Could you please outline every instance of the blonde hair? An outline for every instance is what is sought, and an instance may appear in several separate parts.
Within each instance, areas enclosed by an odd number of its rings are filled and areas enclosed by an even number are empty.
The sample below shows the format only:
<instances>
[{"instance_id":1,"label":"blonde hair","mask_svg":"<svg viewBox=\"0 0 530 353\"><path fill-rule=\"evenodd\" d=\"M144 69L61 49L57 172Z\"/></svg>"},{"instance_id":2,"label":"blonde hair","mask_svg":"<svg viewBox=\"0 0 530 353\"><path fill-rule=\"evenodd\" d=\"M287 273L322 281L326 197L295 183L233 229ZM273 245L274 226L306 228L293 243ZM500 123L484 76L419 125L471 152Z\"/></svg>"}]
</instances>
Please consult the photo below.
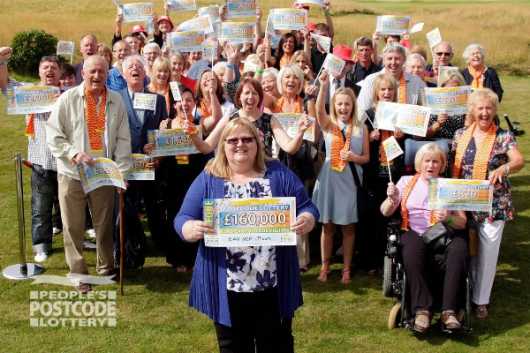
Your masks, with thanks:
<instances>
[{"instance_id":1,"label":"blonde hair","mask_svg":"<svg viewBox=\"0 0 530 353\"><path fill-rule=\"evenodd\" d=\"M219 142L216 149L215 157L208 162L205 168L207 172L214 176L225 179L229 179L232 173L225 152L226 138L232 133L239 128L243 128L247 130L255 140L257 145L257 152L253 167L256 172L264 173L266 169L265 163L266 159L264 145L257 128L256 128L252 122L244 118L236 118L229 121L221 134Z\"/></svg>"},{"instance_id":2,"label":"blonde hair","mask_svg":"<svg viewBox=\"0 0 530 353\"><path fill-rule=\"evenodd\" d=\"M301 68L296 64L289 64L285 66L279 71L279 72L277 76L277 88L280 94L283 95L283 87L282 82L284 78L285 75L289 74L293 74L299 79L300 83L300 85L297 94L301 93L304 86L304 77L305 75Z\"/></svg>"},{"instance_id":3,"label":"blonde hair","mask_svg":"<svg viewBox=\"0 0 530 353\"><path fill-rule=\"evenodd\" d=\"M447 71L442 71L442 74L440 74L440 79L438 83L439 88L440 87L445 87L449 81L454 80L458 81L460 87L466 84L465 80L461 73L457 71L453 71L449 70Z\"/></svg>"},{"instance_id":4,"label":"blonde hair","mask_svg":"<svg viewBox=\"0 0 530 353\"><path fill-rule=\"evenodd\" d=\"M355 136L360 134L361 123L357 118L357 108L356 97L354 92L351 88L347 87L341 87L335 91L330 103L330 120L336 125L338 125L337 115L335 105L336 100L337 96L342 95L346 95L351 99L352 103L352 110L350 120L353 128L352 132Z\"/></svg>"},{"instance_id":5,"label":"blonde hair","mask_svg":"<svg viewBox=\"0 0 530 353\"><path fill-rule=\"evenodd\" d=\"M447 165L447 157L445 152L434 142L429 142L421 147L417 152L415 156L414 163L415 169L418 173L421 169L421 164L426 155L429 154L434 155L440 158L441 162L441 167L440 172L442 172L446 169Z\"/></svg>"},{"instance_id":6,"label":"blonde hair","mask_svg":"<svg viewBox=\"0 0 530 353\"><path fill-rule=\"evenodd\" d=\"M394 91L394 96L392 100L394 103L397 99L397 94L399 86L399 84L397 80L391 74L387 73L380 75L376 77L374 81L373 92L373 107L375 108L378 102L379 102L378 93L380 89L383 84L389 84Z\"/></svg>"},{"instance_id":7,"label":"blonde hair","mask_svg":"<svg viewBox=\"0 0 530 353\"><path fill-rule=\"evenodd\" d=\"M490 101L495 107L495 113L498 109L499 101L497 94L488 88L480 88L475 90L469 95L467 103L468 114L473 120L475 119L474 114L474 109L479 102L485 99Z\"/></svg>"},{"instance_id":8,"label":"blonde hair","mask_svg":"<svg viewBox=\"0 0 530 353\"><path fill-rule=\"evenodd\" d=\"M168 59L164 57L157 57L153 63L152 70L153 73L159 70L167 70L170 74L171 72L171 65ZM168 78L168 82L170 79L171 78Z\"/></svg>"}]
</instances>

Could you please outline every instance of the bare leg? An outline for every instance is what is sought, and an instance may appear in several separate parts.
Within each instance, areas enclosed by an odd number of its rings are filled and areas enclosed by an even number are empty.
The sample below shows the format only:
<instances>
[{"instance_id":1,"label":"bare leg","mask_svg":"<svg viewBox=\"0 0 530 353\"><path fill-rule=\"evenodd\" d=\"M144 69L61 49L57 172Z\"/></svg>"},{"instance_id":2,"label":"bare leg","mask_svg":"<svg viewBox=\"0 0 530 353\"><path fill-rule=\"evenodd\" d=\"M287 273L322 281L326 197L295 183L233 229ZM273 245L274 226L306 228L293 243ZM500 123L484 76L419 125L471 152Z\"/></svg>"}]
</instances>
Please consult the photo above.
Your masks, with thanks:
<instances>
[{"instance_id":1,"label":"bare leg","mask_svg":"<svg viewBox=\"0 0 530 353\"><path fill-rule=\"evenodd\" d=\"M329 271L331 255L333 246L333 237L335 229L335 225L332 223L323 224L321 238L321 253L322 265L318 279L318 280L322 282L326 282Z\"/></svg>"},{"instance_id":2,"label":"bare leg","mask_svg":"<svg viewBox=\"0 0 530 353\"><path fill-rule=\"evenodd\" d=\"M344 284L347 284L351 282L351 277L350 273L353 254L354 249L355 233L354 224L348 224L350 225L345 225L341 227L343 236L343 269L341 282Z\"/></svg>"}]
</instances>

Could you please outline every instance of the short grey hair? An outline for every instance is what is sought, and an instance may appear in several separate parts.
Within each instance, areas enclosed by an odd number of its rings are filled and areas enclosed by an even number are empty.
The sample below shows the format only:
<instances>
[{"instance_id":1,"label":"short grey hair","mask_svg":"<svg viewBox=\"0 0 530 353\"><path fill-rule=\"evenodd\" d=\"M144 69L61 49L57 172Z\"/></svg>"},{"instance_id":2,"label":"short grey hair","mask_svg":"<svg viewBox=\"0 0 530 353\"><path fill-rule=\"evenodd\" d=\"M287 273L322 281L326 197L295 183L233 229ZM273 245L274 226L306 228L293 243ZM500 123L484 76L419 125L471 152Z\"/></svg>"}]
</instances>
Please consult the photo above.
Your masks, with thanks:
<instances>
[{"instance_id":1,"label":"short grey hair","mask_svg":"<svg viewBox=\"0 0 530 353\"><path fill-rule=\"evenodd\" d=\"M270 75L274 77L276 79L278 75L279 71L275 68L274 67L270 67L265 69L264 70L262 76L263 77Z\"/></svg>"},{"instance_id":2,"label":"short grey hair","mask_svg":"<svg viewBox=\"0 0 530 353\"><path fill-rule=\"evenodd\" d=\"M109 67L108 62L104 57L98 54L95 54L88 57L83 62L83 71L87 71L89 65L91 65L96 62L100 61L104 63L106 68L106 71L108 71Z\"/></svg>"},{"instance_id":3,"label":"short grey hair","mask_svg":"<svg viewBox=\"0 0 530 353\"><path fill-rule=\"evenodd\" d=\"M383 50L383 57L387 54L393 53L397 53L401 55L402 55L403 59L407 57L407 49L403 46L397 43L391 43L387 45L386 45L384 49Z\"/></svg>"},{"instance_id":4,"label":"short grey hair","mask_svg":"<svg viewBox=\"0 0 530 353\"><path fill-rule=\"evenodd\" d=\"M302 92L304 85L304 77L305 77L304 73L300 67L296 64L288 64L281 69L277 77L277 86L278 92L282 95L283 95L283 91L282 82L285 75L289 73L293 73L299 80L300 82L300 86L298 90L297 94L300 94Z\"/></svg>"},{"instance_id":5,"label":"short grey hair","mask_svg":"<svg viewBox=\"0 0 530 353\"><path fill-rule=\"evenodd\" d=\"M426 67L426 63L425 59L421 54L417 53L413 53L408 55L406 61L405 66L411 65L414 60L418 60L424 68Z\"/></svg>"},{"instance_id":6,"label":"short grey hair","mask_svg":"<svg viewBox=\"0 0 530 353\"><path fill-rule=\"evenodd\" d=\"M465 48L462 55L463 58L468 64L473 52L477 50L479 51L481 55L483 60L484 60L485 56L485 50L480 44L476 43L472 43Z\"/></svg>"},{"instance_id":7,"label":"short grey hair","mask_svg":"<svg viewBox=\"0 0 530 353\"><path fill-rule=\"evenodd\" d=\"M161 51L160 47L157 43L151 42L149 43L147 43L143 48L144 53L146 49L155 49L159 54Z\"/></svg>"},{"instance_id":8,"label":"short grey hair","mask_svg":"<svg viewBox=\"0 0 530 353\"><path fill-rule=\"evenodd\" d=\"M480 88L478 89L474 89L472 93L469 95L467 103L468 113L472 118L475 118L474 113L474 109L480 102L484 100L488 100L494 107L497 112L499 104L499 99L496 93L491 90L492 89L486 88Z\"/></svg>"},{"instance_id":9,"label":"short grey hair","mask_svg":"<svg viewBox=\"0 0 530 353\"><path fill-rule=\"evenodd\" d=\"M135 55L130 55L126 57L123 61L122 66L124 68L128 66L132 61L139 61L144 67L144 71L145 69L145 61L142 56L138 54L133 54Z\"/></svg>"}]
</instances>

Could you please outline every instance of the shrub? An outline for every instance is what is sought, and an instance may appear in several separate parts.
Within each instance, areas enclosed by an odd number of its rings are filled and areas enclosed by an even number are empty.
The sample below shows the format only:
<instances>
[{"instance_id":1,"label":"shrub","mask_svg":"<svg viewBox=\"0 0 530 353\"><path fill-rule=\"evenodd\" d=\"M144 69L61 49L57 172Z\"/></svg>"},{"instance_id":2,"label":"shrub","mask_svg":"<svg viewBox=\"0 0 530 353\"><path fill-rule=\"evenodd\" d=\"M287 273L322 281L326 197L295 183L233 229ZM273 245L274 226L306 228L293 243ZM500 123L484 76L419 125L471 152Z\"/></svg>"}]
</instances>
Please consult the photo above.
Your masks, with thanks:
<instances>
[{"instance_id":1,"label":"shrub","mask_svg":"<svg viewBox=\"0 0 530 353\"><path fill-rule=\"evenodd\" d=\"M41 30L31 30L29 31L19 32L14 37L11 46L13 50L13 53L9 62L9 68L19 74L30 75L34 75L37 73L40 59L44 56L48 55L52 55L56 53L57 38Z\"/></svg>"}]
</instances>

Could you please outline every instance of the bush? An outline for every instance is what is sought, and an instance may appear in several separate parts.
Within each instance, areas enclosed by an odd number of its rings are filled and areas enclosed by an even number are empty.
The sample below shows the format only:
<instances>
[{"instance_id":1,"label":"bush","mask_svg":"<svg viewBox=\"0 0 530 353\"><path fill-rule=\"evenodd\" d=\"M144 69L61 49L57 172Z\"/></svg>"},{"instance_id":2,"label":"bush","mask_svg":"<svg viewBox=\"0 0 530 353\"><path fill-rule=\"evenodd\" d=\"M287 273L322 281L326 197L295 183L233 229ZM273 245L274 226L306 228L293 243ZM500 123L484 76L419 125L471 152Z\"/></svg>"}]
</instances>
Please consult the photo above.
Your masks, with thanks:
<instances>
[{"instance_id":1,"label":"bush","mask_svg":"<svg viewBox=\"0 0 530 353\"><path fill-rule=\"evenodd\" d=\"M14 37L11 46L13 50L13 53L9 61L9 68L19 74L35 76L37 72L40 60L43 56L56 54L57 38L41 30L31 30L29 31L19 32Z\"/></svg>"}]
</instances>

